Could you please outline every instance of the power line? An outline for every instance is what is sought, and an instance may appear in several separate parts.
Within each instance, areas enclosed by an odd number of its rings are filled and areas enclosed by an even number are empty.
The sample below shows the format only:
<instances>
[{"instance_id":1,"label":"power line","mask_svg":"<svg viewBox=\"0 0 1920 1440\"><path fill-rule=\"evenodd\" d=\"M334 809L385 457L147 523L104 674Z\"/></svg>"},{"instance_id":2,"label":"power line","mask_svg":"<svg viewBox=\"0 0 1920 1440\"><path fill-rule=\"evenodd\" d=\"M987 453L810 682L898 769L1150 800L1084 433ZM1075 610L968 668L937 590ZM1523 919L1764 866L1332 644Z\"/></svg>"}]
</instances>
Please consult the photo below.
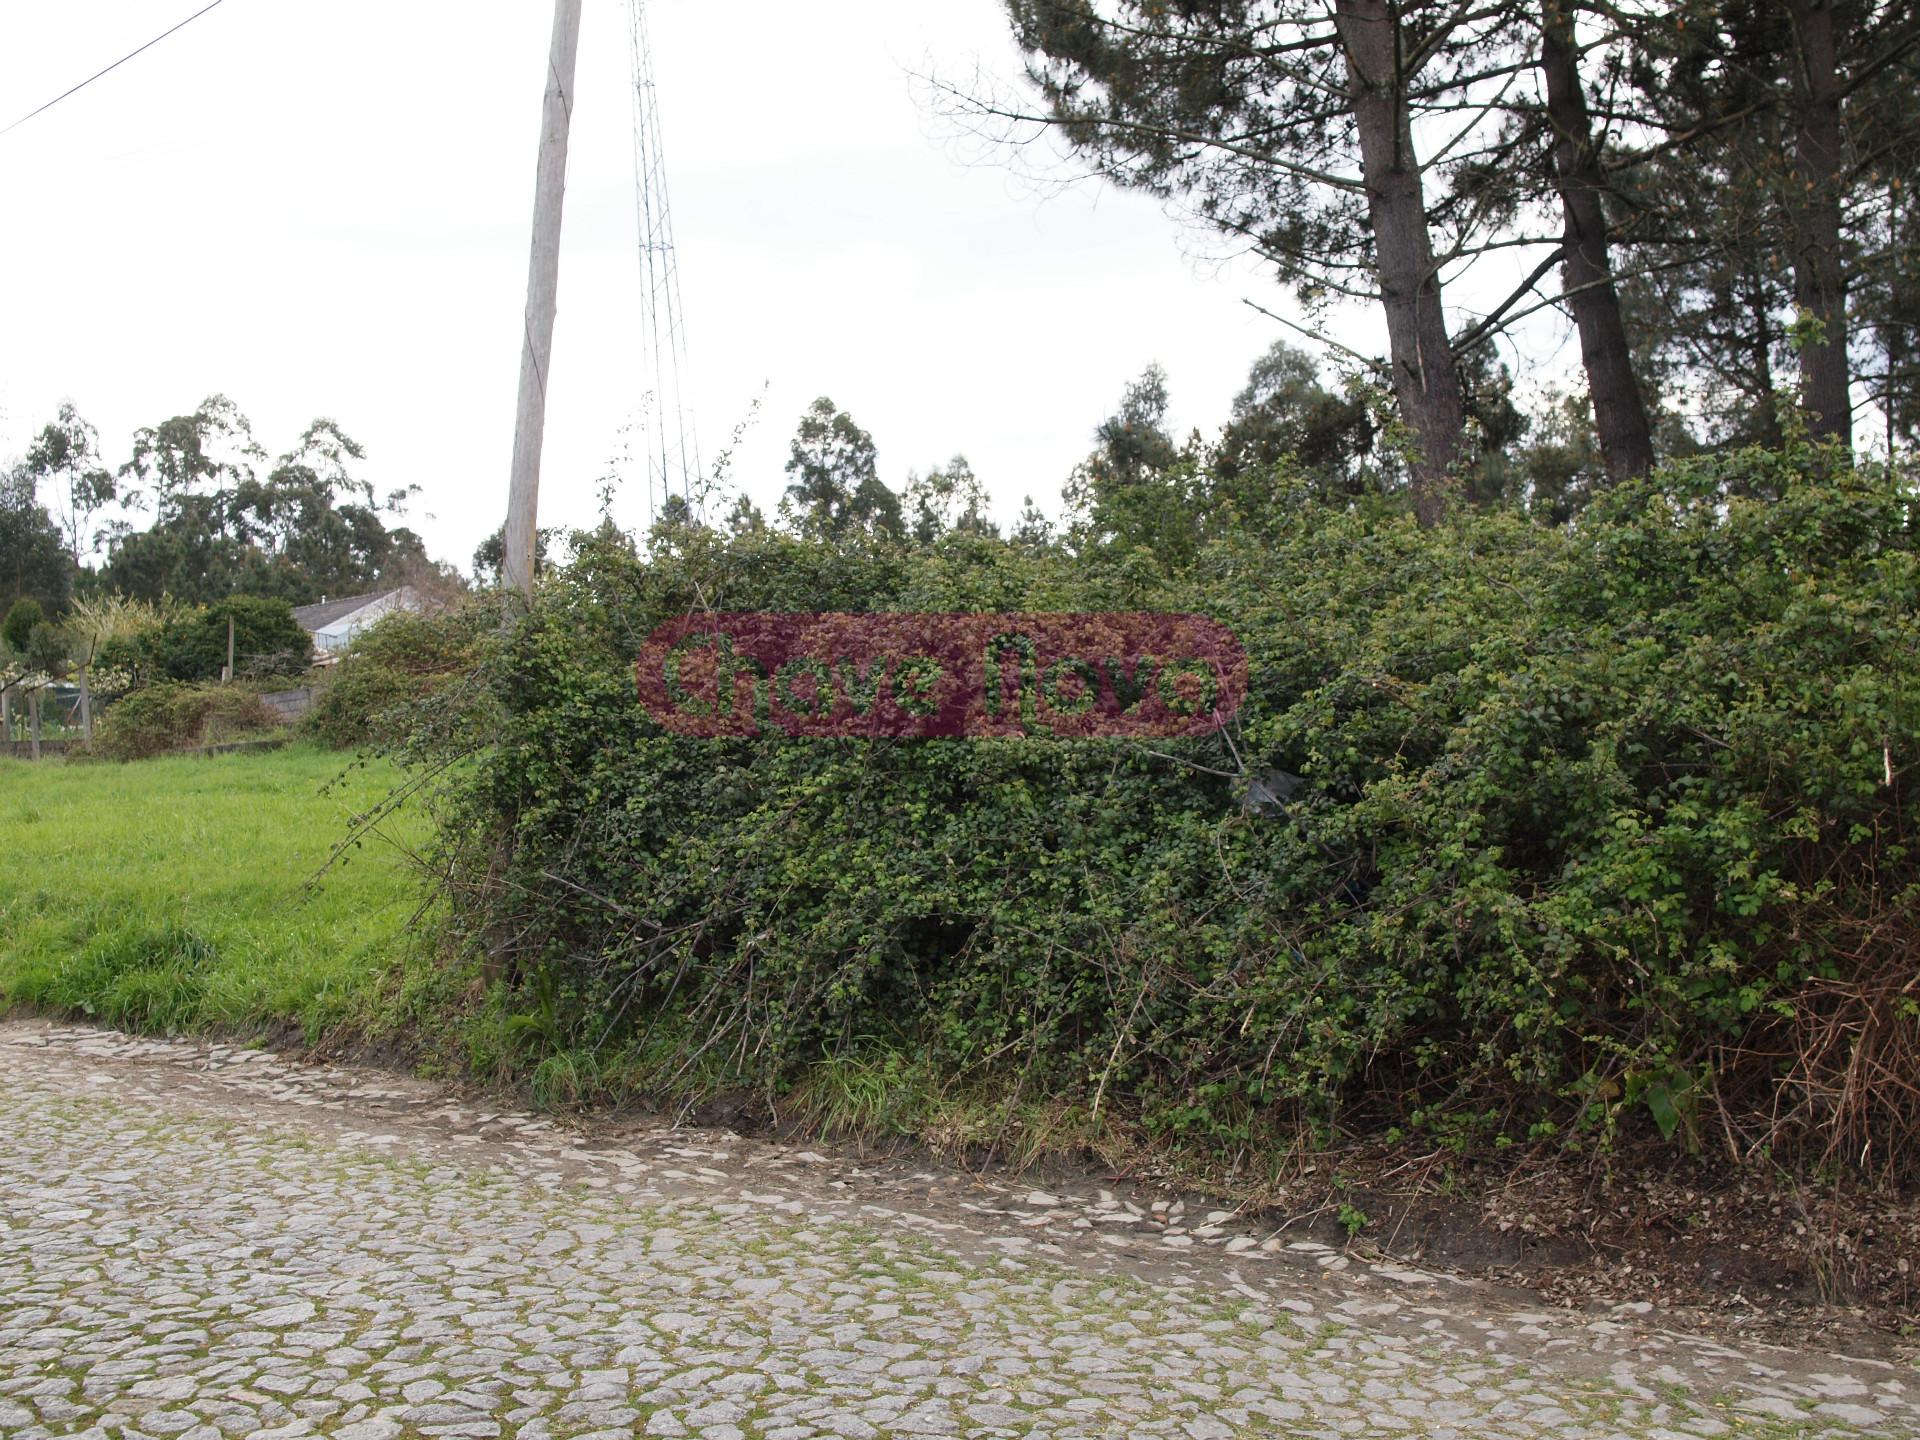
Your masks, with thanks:
<instances>
[{"instance_id":1,"label":"power line","mask_svg":"<svg viewBox=\"0 0 1920 1440\"><path fill-rule=\"evenodd\" d=\"M0 136L6 135L130 61L220 5L225 0L212 0L209 4L125 56L0 130Z\"/></svg>"}]
</instances>

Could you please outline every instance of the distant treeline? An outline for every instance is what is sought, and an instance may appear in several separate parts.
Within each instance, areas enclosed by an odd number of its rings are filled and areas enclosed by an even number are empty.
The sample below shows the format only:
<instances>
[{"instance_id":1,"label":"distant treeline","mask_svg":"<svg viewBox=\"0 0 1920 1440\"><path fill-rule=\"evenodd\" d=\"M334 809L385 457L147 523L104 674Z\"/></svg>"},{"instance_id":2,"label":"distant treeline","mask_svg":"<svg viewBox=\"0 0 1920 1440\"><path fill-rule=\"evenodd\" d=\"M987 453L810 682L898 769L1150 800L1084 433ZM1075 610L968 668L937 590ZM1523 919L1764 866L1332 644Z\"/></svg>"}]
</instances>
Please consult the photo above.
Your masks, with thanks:
<instances>
[{"instance_id":1,"label":"distant treeline","mask_svg":"<svg viewBox=\"0 0 1920 1440\"><path fill-rule=\"evenodd\" d=\"M115 466L101 452L97 430L69 403L39 432L20 461L0 473L0 614L21 598L33 598L49 616L61 616L73 596L108 595L150 602L214 603L236 595L281 599L296 605L438 575L417 534L396 522L413 489L380 496L356 471L365 451L332 420L314 420L292 449L272 461L254 439L249 422L229 400L216 395L191 412L136 431L129 456Z\"/></svg>"}]
</instances>

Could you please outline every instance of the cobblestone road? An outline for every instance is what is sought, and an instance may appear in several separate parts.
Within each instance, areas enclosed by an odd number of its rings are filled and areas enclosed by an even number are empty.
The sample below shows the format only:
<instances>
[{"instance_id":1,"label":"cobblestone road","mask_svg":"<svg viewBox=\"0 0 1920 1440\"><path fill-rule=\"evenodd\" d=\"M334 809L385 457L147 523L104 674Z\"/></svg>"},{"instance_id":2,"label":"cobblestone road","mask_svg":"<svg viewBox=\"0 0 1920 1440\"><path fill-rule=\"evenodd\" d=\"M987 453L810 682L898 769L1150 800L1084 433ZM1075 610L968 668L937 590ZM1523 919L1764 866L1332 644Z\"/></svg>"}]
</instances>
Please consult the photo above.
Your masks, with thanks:
<instances>
[{"instance_id":1,"label":"cobblestone road","mask_svg":"<svg viewBox=\"0 0 1920 1440\"><path fill-rule=\"evenodd\" d=\"M1003 1437L1411 1435L1445 1437L1920 1435L1920 1374L1910 1365L1713 1342L1662 1331L1655 1315L1535 1313L1486 1287L1235 1233L1226 1215L1180 1220L1105 1194L1069 1198L994 1187L933 1170L884 1178L823 1156L713 1132L646 1131L594 1149L545 1120L471 1108L405 1079L297 1065L256 1051L30 1024L0 1025L0 1435L385 1440L406 1436Z\"/></svg>"}]
</instances>

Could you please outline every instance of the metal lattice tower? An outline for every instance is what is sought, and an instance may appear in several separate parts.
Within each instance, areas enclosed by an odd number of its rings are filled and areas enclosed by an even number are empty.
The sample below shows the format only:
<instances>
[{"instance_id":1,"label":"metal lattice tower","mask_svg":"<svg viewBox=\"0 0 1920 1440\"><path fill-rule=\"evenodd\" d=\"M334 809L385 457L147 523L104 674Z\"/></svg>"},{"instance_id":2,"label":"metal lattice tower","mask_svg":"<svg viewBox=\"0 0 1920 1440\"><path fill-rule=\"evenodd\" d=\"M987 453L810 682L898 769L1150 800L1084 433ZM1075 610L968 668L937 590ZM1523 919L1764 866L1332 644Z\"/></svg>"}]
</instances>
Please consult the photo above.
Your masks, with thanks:
<instances>
[{"instance_id":1,"label":"metal lattice tower","mask_svg":"<svg viewBox=\"0 0 1920 1440\"><path fill-rule=\"evenodd\" d=\"M648 385L642 397L640 442L645 452L650 515L658 516L672 497L694 504L702 469L688 389L690 385L685 322L674 241L658 101L645 16L647 0L628 0L632 55L634 154L642 307L642 352Z\"/></svg>"}]
</instances>

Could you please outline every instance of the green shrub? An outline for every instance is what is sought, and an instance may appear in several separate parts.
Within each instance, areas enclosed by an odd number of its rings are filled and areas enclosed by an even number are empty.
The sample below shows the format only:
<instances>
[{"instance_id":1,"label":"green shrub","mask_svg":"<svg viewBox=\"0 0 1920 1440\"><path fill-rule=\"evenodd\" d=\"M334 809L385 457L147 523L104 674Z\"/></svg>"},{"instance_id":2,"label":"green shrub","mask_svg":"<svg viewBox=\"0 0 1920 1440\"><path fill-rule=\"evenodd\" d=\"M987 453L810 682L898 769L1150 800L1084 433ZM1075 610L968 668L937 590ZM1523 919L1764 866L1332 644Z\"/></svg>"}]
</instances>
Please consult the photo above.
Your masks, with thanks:
<instances>
[{"instance_id":1,"label":"green shrub","mask_svg":"<svg viewBox=\"0 0 1920 1440\"><path fill-rule=\"evenodd\" d=\"M307 732L330 747L343 749L401 738L418 719L420 703L443 693L473 672L488 638L499 628L498 608L478 602L427 614L394 611L357 636L351 648L318 685L313 707L304 723Z\"/></svg>"},{"instance_id":2,"label":"green shrub","mask_svg":"<svg viewBox=\"0 0 1920 1440\"><path fill-rule=\"evenodd\" d=\"M130 641L115 642L102 650L102 668L132 670L148 681L168 680L185 683L218 681L226 664L229 616L234 621L234 663L236 680L258 680L301 675L312 660L311 638L293 616L292 607L284 600L237 595L216 604L172 613L160 626Z\"/></svg>"},{"instance_id":3,"label":"green shrub","mask_svg":"<svg viewBox=\"0 0 1920 1440\"><path fill-rule=\"evenodd\" d=\"M29 597L16 601L5 613L4 620L0 620L0 640L14 655L24 657L29 647L33 631L45 622L45 613L37 601Z\"/></svg>"},{"instance_id":4,"label":"green shrub","mask_svg":"<svg viewBox=\"0 0 1920 1440\"><path fill-rule=\"evenodd\" d=\"M256 693L233 687L184 685L170 682L150 686L125 696L109 708L96 727L94 750L98 755L114 760L136 760L176 750L196 748L276 729L280 717Z\"/></svg>"},{"instance_id":5,"label":"green shrub","mask_svg":"<svg viewBox=\"0 0 1920 1440\"><path fill-rule=\"evenodd\" d=\"M659 1056L659 1083L794 1086L823 1060L904 1058L987 1094L1047 1096L1232 1153L1314 1125L1426 1125L1454 1144L1548 1134L1603 1145L1623 1126L1693 1144L1709 1133L1785 1156L1796 1146L1912 1169L1920 1118L1910 1081L1920 1044L1911 980L1920 899L1910 775L1920 738L1920 575L1914 498L1895 475L1835 469L1822 455L1749 452L1689 463L1617 491L1566 532L1487 512L1426 532L1403 518L1319 509L1280 482L1257 520L1209 530L1177 565L1140 544L1068 553L961 537L928 549L688 532L650 560L612 543L588 544L484 669L500 728L459 778L443 831L457 919L543 1012L546 1046ZM1205 612L1233 626L1252 657L1252 695L1233 734L1183 742L686 740L668 736L638 708L630 662L656 623L704 606L725 610L1157 610ZM1273 769L1305 777L1283 813L1253 814L1243 781Z\"/></svg>"}]
</instances>

